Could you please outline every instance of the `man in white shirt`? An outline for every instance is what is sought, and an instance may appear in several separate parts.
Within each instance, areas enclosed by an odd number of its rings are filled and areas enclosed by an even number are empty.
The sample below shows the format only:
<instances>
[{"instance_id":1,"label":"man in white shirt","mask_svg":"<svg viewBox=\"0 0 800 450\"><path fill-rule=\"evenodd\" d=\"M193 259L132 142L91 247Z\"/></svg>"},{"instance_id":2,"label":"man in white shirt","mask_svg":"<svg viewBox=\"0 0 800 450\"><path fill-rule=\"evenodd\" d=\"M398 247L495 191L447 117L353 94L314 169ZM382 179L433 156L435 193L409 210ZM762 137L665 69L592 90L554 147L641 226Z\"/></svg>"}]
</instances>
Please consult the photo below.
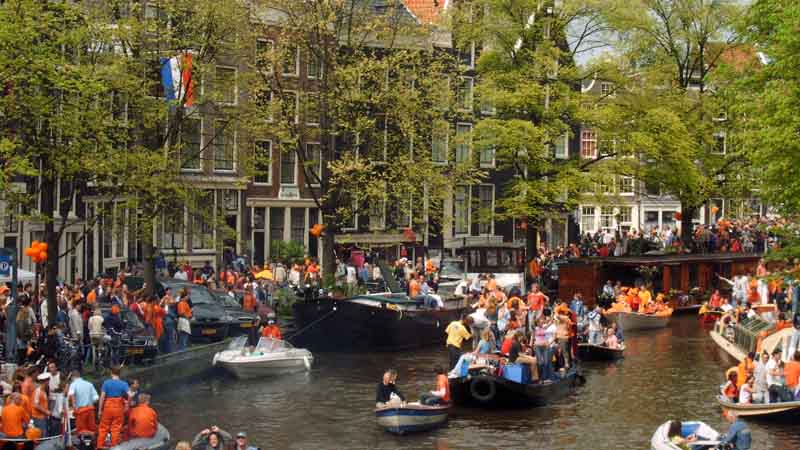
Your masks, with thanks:
<instances>
[{"instance_id":1,"label":"man in white shirt","mask_svg":"<svg viewBox=\"0 0 800 450\"><path fill-rule=\"evenodd\" d=\"M104 320L99 307L88 320L88 328L90 337L92 344L95 357L96 357L98 350L102 347L105 334L103 327Z\"/></svg>"},{"instance_id":2,"label":"man in white shirt","mask_svg":"<svg viewBox=\"0 0 800 450\"><path fill-rule=\"evenodd\" d=\"M80 309L80 306L71 307L68 313L69 323L69 327L70 333L72 337L78 340L78 342L82 343L83 329L83 321Z\"/></svg>"},{"instance_id":3,"label":"man in white shirt","mask_svg":"<svg viewBox=\"0 0 800 450\"><path fill-rule=\"evenodd\" d=\"M782 375L783 377L782 369L780 366L781 350L775 350L766 365L766 382L769 392L769 402L776 402L780 400L778 397L777 388L780 388L783 384Z\"/></svg>"},{"instance_id":4,"label":"man in white shirt","mask_svg":"<svg viewBox=\"0 0 800 450\"><path fill-rule=\"evenodd\" d=\"M175 273L174 275L174 279L186 281L188 281L188 274L184 271L182 267L179 267Z\"/></svg>"}]
</instances>

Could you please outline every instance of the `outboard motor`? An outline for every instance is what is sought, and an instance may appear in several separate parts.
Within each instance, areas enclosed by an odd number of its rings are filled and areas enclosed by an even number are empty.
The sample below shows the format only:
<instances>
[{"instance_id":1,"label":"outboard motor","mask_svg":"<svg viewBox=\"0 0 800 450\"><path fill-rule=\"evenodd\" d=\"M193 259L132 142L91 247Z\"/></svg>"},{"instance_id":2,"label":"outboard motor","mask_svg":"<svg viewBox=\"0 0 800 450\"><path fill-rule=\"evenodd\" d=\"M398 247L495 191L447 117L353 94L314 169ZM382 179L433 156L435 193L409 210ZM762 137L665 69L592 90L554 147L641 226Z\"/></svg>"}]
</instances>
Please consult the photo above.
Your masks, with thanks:
<instances>
[{"instance_id":1,"label":"outboard motor","mask_svg":"<svg viewBox=\"0 0 800 450\"><path fill-rule=\"evenodd\" d=\"M94 433L86 432L81 432L77 437L77 441L75 445L76 450L95 450L95 437Z\"/></svg>"}]
</instances>

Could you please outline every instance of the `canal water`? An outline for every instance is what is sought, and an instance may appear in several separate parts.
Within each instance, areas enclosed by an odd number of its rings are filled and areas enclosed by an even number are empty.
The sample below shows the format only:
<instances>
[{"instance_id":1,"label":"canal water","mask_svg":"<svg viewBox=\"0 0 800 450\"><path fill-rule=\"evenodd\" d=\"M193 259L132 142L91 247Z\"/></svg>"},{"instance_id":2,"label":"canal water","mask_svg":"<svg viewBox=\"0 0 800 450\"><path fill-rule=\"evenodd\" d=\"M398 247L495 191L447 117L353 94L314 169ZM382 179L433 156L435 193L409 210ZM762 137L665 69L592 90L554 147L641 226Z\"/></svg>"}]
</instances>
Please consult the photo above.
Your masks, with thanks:
<instances>
[{"instance_id":1,"label":"canal water","mask_svg":"<svg viewBox=\"0 0 800 450\"><path fill-rule=\"evenodd\" d=\"M670 419L699 419L722 431L728 428L714 399L726 368L736 363L717 347L700 327L695 315L674 318L670 327L659 331L627 334L626 358L616 363L584 364L582 368L587 382L570 396L549 407L514 411L491 411L461 408L454 409L447 427L424 434L396 437L377 428L373 413L375 386L386 368L393 367L399 371L398 387L409 397L416 398L419 393L433 388L433 366L448 362L445 348L398 354L317 354L313 371L309 374L262 380L240 381L221 375L156 393L155 405L162 421L170 430L174 439L189 439L202 428L215 425L232 432L247 431L252 444L264 450L297 449L423 449L446 450L473 449L539 449L612 450L650 449L650 436L660 424ZM755 449L800 450L800 430L797 426L751 423Z\"/></svg>"}]
</instances>

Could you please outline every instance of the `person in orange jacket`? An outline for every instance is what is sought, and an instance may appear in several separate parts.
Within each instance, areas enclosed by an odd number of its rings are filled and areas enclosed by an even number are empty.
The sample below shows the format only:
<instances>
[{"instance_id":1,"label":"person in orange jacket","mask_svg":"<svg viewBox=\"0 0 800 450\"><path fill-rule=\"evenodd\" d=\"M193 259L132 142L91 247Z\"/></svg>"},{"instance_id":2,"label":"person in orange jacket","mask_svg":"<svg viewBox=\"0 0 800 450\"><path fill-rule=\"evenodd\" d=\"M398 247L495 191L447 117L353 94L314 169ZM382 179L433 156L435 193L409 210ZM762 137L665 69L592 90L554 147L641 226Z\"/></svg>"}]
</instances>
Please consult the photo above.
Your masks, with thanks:
<instances>
[{"instance_id":1,"label":"person in orange jacket","mask_svg":"<svg viewBox=\"0 0 800 450\"><path fill-rule=\"evenodd\" d=\"M274 319L270 318L267 322L267 325L262 328L261 332L261 336L281 340L282 336L281 332L279 328L276 324Z\"/></svg>"},{"instance_id":2,"label":"person in orange jacket","mask_svg":"<svg viewBox=\"0 0 800 450\"><path fill-rule=\"evenodd\" d=\"M2 409L2 413L0 419L2 423L3 431L4 436L10 438L20 438L24 436L24 427L30 422L30 416L26 410L22 407L22 403L21 394L16 392L11 394Z\"/></svg>"},{"instance_id":3,"label":"person in orange jacket","mask_svg":"<svg viewBox=\"0 0 800 450\"><path fill-rule=\"evenodd\" d=\"M245 291L242 303L242 307L244 311L251 312L256 312L256 299L252 292L252 288L248 286Z\"/></svg>"},{"instance_id":4,"label":"person in orange jacket","mask_svg":"<svg viewBox=\"0 0 800 450\"><path fill-rule=\"evenodd\" d=\"M129 388L128 383L120 379L120 368L116 366L111 368L111 378L104 381L101 388L100 401L100 422L98 430L97 443L96 448L106 448L105 442L108 434L111 433L111 439L110 448L118 445L121 441L121 434L125 418L126 402L126 398Z\"/></svg>"},{"instance_id":5,"label":"person in orange jacket","mask_svg":"<svg viewBox=\"0 0 800 450\"><path fill-rule=\"evenodd\" d=\"M128 425L130 438L134 439L139 438L152 438L156 434L158 426L158 416L155 410L149 405L150 399L150 395L145 393L140 393L137 406L130 410Z\"/></svg>"}]
</instances>

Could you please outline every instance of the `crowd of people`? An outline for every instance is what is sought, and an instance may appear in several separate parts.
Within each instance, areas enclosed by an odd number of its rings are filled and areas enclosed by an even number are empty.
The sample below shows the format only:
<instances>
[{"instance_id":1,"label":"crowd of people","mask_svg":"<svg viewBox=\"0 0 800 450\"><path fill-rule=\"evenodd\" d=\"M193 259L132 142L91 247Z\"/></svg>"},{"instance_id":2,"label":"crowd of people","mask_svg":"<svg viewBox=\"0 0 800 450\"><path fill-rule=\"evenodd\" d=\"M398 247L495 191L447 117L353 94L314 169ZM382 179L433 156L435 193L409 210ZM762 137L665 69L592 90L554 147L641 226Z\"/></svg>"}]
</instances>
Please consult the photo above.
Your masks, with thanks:
<instances>
[{"instance_id":1,"label":"crowd of people","mask_svg":"<svg viewBox=\"0 0 800 450\"><path fill-rule=\"evenodd\" d=\"M556 248L550 252L552 258L574 258L584 256L637 256L652 251L674 253L764 253L778 244L779 230L789 225L784 219L771 219L762 217L739 220L725 220L721 219L714 224L707 225L697 224L692 231L692 236L690 242L683 242L679 228L675 225L652 226L645 230L633 228L626 230L599 229L593 233L589 232L582 234L578 243L571 244L565 248Z\"/></svg>"},{"instance_id":2,"label":"crowd of people","mask_svg":"<svg viewBox=\"0 0 800 450\"><path fill-rule=\"evenodd\" d=\"M800 351L794 353L788 362L782 361L782 352L779 348L771 353L764 351L760 353L752 352L734 368L729 369L726 382L721 387L722 394L731 402L744 404L759 403L767 404L780 402L800 400Z\"/></svg>"}]
</instances>

